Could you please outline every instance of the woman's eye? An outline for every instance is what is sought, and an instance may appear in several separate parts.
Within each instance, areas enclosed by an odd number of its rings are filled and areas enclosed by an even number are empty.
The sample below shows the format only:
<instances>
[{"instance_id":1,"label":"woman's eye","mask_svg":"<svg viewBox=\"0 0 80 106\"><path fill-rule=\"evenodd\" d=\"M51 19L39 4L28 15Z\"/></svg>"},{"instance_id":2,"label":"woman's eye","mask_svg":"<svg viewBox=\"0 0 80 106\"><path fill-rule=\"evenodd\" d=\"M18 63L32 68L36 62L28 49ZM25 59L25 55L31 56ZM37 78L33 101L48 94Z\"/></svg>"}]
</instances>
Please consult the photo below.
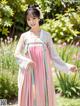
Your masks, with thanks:
<instances>
[{"instance_id":1,"label":"woman's eye","mask_svg":"<svg viewBox=\"0 0 80 106\"><path fill-rule=\"evenodd\" d=\"M32 19L37 19L35 17Z\"/></svg>"},{"instance_id":2,"label":"woman's eye","mask_svg":"<svg viewBox=\"0 0 80 106\"><path fill-rule=\"evenodd\" d=\"M30 19L27 19L27 21L30 21Z\"/></svg>"}]
</instances>

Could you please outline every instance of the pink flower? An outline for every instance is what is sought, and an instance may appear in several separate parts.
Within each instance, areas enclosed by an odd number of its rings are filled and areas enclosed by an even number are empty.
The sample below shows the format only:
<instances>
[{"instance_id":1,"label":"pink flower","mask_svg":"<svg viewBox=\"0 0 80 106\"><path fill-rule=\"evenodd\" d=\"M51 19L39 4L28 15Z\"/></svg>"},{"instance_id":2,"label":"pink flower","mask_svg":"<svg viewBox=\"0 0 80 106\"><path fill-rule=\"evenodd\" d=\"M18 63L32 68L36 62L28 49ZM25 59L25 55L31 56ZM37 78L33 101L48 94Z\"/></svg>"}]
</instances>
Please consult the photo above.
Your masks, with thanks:
<instances>
[{"instance_id":1,"label":"pink flower","mask_svg":"<svg viewBox=\"0 0 80 106\"><path fill-rule=\"evenodd\" d=\"M77 58L79 61L80 59L80 53L79 51Z\"/></svg>"},{"instance_id":2,"label":"pink flower","mask_svg":"<svg viewBox=\"0 0 80 106\"><path fill-rule=\"evenodd\" d=\"M63 46L66 46L66 42L65 43L64 41Z\"/></svg>"},{"instance_id":3,"label":"pink flower","mask_svg":"<svg viewBox=\"0 0 80 106\"><path fill-rule=\"evenodd\" d=\"M77 41L76 46L79 46L80 43L78 42Z\"/></svg>"}]
</instances>

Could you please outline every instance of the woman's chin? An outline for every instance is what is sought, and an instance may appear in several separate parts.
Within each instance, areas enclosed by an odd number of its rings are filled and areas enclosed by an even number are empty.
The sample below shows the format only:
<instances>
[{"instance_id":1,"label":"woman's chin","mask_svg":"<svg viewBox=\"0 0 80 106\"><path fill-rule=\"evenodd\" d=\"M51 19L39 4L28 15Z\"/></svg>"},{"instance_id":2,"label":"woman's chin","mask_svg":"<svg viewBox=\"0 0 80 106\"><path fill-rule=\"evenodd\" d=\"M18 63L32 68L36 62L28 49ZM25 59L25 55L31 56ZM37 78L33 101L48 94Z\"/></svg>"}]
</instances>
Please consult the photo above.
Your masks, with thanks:
<instances>
[{"instance_id":1,"label":"woman's chin","mask_svg":"<svg viewBox=\"0 0 80 106\"><path fill-rule=\"evenodd\" d=\"M32 29L36 28L38 26L33 25L35 26L31 26Z\"/></svg>"}]
</instances>

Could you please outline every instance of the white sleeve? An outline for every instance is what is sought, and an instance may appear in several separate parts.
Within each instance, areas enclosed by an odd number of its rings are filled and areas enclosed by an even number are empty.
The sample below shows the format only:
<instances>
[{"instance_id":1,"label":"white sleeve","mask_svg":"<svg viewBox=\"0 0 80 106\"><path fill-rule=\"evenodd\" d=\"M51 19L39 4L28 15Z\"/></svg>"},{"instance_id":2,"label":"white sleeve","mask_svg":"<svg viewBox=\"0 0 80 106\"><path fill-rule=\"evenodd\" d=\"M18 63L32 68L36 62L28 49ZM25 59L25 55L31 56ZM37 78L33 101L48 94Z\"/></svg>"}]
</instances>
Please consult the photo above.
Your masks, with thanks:
<instances>
[{"instance_id":1,"label":"white sleeve","mask_svg":"<svg viewBox=\"0 0 80 106\"><path fill-rule=\"evenodd\" d=\"M50 34L48 32L48 47L51 59L53 63L57 69L66 73L69 73L70 71L70 69L72 65L64 62L60 57L57 52L55 48Z\"/></svg>"},{"instance_id":2,"label":"white sleeve","mask_svg":"<svg viewBox=\"0 0 80 106\"><path fill-rule=\"evenodd\" d=\"M26 69L26 68L28 64L31 60L30 58L26 58L26 57L22 55L22 52L24 48L24 35L22 34L18 42L14 55L17 61L17 63L18 63L20 68L25 69Z\"/></svg>"}]
</instances>

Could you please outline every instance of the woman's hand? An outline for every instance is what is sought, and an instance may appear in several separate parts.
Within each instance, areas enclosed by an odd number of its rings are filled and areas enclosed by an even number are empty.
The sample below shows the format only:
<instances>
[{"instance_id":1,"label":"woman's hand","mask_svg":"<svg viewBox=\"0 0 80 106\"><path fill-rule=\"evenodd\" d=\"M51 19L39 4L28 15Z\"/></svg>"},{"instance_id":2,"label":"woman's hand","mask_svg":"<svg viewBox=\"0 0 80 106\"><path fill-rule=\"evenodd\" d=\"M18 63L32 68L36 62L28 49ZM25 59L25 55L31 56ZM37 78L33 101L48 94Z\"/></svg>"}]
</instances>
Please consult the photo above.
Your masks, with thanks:
<instances>
[{"instance_id":1,"label":"woman's hand","mask_svg":"<svg viewBox=\"0 0 80 106\"><path fill-rule=\"evenodd\" d=\"M74 65L72 65L70 69L71 72L76 72L78 70L76 66Z\"/></svg>"},{"instance_id":2,"label":"woman's hand","mask_svg":"<svg viewBox=\"0 0 80 106\"><path fill-rule=\"evenodd\" d=\"M34 64L34 63L31 59L28 64L28 66L33 66Z\"/></svg>"}]
</instances>

